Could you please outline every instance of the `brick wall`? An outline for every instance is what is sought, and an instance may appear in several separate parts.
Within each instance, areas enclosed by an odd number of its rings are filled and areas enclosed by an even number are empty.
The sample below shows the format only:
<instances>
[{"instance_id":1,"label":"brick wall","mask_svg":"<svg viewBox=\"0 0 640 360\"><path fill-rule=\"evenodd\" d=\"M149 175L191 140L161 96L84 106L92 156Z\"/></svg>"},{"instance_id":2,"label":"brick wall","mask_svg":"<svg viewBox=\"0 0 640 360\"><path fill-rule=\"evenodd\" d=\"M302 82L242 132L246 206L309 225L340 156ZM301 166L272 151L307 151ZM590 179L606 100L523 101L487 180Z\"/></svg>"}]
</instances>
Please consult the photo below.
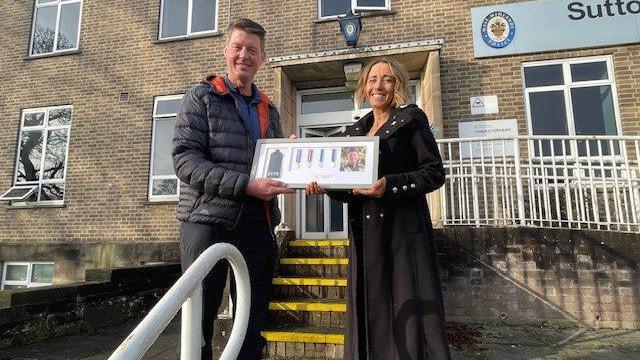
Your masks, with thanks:
<instances>
[{"instance_id":1,"label":"brick wall","mask_svg":"<svg viewBox=\"0 0 640 360\"><path fill-rule=\"evenodd\" d=\"M174 204L148 204L147 199L153 102L154 96L182 93L208 73L224 71L224 60L221 54L225 36L156 43L160 1L105 1L84 0L79 54L26 60L33 10L33 1L0 1L0 13L9 14L0 24L2 90L0 94L0 116L3 126L0 136L0 187L5 190L12 184L21 109L53 105L72 104L74 108L69 151L65 204L62 208L12 209L0 204L0 242L18 244L33 243L134 242L142 241L159 242L176 240L178 224L173 215ZM365 18L359 45L367 46L439 38L445 39L440 58L444 132L445 137L457 136L457 122L470 120L468 100L472 95L496 94L500 102L500 114L474 117L474 119L517 118L520 124L520 133L526 133L525 114L520 73L521 63L525 61L605 54L613 56L624 135L640 135L640 93L640 45L635 45L476 60L472 52L470 8L499 2L479 1L393 1L391 14ZM279 56L345 48L344 40L335 21L316 21L317 1L285 1L220 1L218 25L223 34L230 19L246 15L261 23L268 29L267 56ZM275 90L274 71L265 63L256 81L271 96ZM130 93L129 101L119 101L121 91Z\"/></svg>"}]
</instances>

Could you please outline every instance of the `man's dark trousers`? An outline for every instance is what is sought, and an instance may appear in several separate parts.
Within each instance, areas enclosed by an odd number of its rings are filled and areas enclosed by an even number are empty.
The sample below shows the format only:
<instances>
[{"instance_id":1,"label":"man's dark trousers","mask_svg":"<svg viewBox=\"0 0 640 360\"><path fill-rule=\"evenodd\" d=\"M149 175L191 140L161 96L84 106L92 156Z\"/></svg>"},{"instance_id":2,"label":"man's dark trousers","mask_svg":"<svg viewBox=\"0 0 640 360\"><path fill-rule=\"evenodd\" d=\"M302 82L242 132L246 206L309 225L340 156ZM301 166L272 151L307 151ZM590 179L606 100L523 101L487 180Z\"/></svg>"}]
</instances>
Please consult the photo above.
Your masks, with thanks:
<instances>
[{"instance_id":1,"label":"man's dark trousers","mask_svg":"<svg viewBox=\"0 0 640 360\"><path fill-rule=\"evenodd\" d=\"M248 360L259 359L263 348L266 344L266 339L259 334L266 322L276 254L276 244L271 231L265 221L244 220L239 223L233 231L227 230L220 226L182 222L180 234L181 263L183 272L210 246L219 242L225 242L236 246L243 256L247 264L250 278L251 290L251 305L249 322L245 339L237 359ZM229 265L227 261L220 261L205 278L203 282L203 318L202 327L205 344L202 350L202 359L212 359L212 346L213 324L216 317L221 303ZM235 304L235 292L232 285L232 296Z\"/></svg>"}]
</instances>

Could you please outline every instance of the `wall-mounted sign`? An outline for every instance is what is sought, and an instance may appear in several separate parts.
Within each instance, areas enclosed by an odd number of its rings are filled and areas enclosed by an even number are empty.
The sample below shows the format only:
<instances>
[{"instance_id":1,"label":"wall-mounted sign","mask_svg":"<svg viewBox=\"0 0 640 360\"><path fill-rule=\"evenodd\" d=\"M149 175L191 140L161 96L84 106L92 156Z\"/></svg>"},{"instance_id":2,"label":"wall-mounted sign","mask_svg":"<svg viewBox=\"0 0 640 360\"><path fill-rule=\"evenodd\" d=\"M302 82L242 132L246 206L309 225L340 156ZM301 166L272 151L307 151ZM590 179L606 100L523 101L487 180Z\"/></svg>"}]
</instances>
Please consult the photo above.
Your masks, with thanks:
<instances>
[{"instance_id":1,"label":"wall-mounted sign","mask_svg":"<svg viewBox=\"0 0 640 360\"><path fill-rule=\"evenodd\" d=\"M495 114L499 112L498 103L498 99L495 95L493 96L482 96L470 97L470 107L472 115Z\"/></svg>"},{"instance_id":2,"label":"wall-mounted sign","mask_svg":"<svg viewBox=\"0 0 640 360\"><path fill-rule=\"evenodd\" d=\"M490 159L492 155L497 156L513 156L514 152L513 148L514 144L513 140L490 140L497 138L514 137L518 135L517 122L514 118L505 120L475 121L458 123L459 133L459 138L482 138L482 141L461 142L460 149L461 158L478 158L482 157Z\"/></svg>"},{"instance_id":3,"label":"wall-mounted sign","mask_svg":"<svg viewBox=\"0 0 640 360\"><path fill-rule=\"evenodd\" d=\"M640 43L640 0L541 0L473 8L471 9L474 52L476 58L528 53L546 51L604 46L634 43Z\"/></svg>"}]
</instances>

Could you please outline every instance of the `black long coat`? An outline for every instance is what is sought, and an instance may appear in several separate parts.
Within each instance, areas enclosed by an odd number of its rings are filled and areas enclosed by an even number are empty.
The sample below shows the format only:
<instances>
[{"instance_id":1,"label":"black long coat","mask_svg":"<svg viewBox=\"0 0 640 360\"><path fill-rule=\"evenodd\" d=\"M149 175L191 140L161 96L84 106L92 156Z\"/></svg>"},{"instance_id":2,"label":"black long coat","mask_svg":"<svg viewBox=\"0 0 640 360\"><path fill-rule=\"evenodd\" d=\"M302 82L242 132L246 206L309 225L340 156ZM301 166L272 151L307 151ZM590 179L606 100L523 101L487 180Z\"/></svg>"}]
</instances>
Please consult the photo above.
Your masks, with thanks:
<instances>
[{"instance_id":1,"label":"black long coat","mask_svg":"<svg viewBox=\"0 0 640 360\"><path fill-rule=\"evenodd\" d=\"M444 183L444 173L441 158L424 112L413 104L403 108L393 109L389 119L375 134L380 137L379 178L387 177L386 191L382 198L376 199L331 192L330 196L347 200L349 209L350 235L347 307L347 333L345 347L345 359L360 360L397 360L450 359L445 330L444 309L437 265L437 258L429 212L424 195L438 188ZM365 136L373 124L373 114L369 113L348 129L345 135Z\"/></svg>"}]
</instances>

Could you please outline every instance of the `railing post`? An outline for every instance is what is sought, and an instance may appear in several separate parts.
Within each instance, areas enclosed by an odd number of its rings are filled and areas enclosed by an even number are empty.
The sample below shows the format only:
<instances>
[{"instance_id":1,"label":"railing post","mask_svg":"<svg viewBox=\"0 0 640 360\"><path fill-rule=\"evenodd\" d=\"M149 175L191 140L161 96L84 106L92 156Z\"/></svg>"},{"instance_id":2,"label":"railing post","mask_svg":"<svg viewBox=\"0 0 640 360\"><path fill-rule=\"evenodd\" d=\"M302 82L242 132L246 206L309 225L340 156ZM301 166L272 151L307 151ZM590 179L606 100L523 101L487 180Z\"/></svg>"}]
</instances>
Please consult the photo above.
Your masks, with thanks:
<instances>
[{"instance_id":1,"label":"railing post","mask_svg":"<svg viewBox=\"0 0 640 360\"><path fill-rule=\"evenodd\" d=\"M181 331L180 358L187 360L201 358L201 352L203 336L202 331L202 312L203 298L202 285L198 285L194 290L190 297L183 303L181 318Z\"/></svg>"},{"instance_id":2,"label":"railing post","mask_svg":"<svg viewBox=\"0 0 640 360\"><path fill-rule=\"evenodd\" d=\"M518 207L518 220L520 225L525 225L525 215L524 198L522 177L521 170L521 164L519 142L519 138L515 136L513 141L514 147L514 160L516 183L516 191Z\"/></svg>"}]
</instances>

